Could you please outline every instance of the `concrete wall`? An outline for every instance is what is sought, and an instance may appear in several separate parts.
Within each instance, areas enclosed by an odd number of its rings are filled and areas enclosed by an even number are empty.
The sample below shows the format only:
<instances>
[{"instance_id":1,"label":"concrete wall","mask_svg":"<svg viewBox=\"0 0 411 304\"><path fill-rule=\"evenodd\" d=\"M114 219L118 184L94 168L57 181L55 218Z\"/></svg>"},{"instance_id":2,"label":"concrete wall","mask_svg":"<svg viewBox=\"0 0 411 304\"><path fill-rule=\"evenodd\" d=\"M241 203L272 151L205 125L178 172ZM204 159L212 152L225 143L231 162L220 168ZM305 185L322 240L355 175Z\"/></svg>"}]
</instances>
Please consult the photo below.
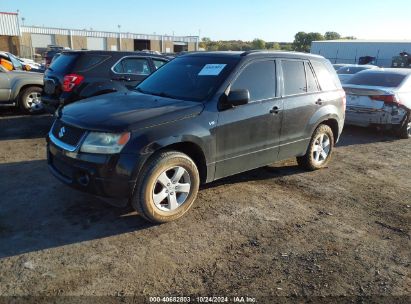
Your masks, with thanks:
<instances>
[{"instance_id":1,"label":"concrete wall","mask_svg":"<svg viewBox=\"0 0 411 304\"><path fill-rule=\"evenodd\" d=\"M107 38L107 44L106 42L107 48L107 50L111 51L113 46L114 47L116 48L113 50L118 50L118 39L116 38Z\"/></svg>"},{"instance_id":2,"label":"concrete wall","mask_svg":"<svg viewBox=\"0 0 411 304\"><path fill-rule=\"evenodd\" d=\"M121 51L134 51L134 40L132 39L127 39L123 38L125 39L121 39Z\"/></svg>"},{"instance_id":3,"label":"concrete wall","mask_svg":"<svg viewBox=\"0 0 411 304\"><path fill-rule=\"evenodd\" d=\"M65 35L57 35L56 33L55 37L55 41L56 45L57 45L65 47L70 47L71 49L70 41L70 37Z\"/></svg>"},{"instance_id":4,"label":"concrete wall","mask_svg":"<svg viewBox=\"0 0 411 304\"><path fill-rule=\"evenodd\" d=\"M87 37L81 36L72 36L73 45L72 47L74 50L87 49Z\"/></svg>"},{"instance_id":5,"label":"concrete wall","mask_svg":"<svg viewBox=\"0 0 411 304\"><path fill-rule=\"evenodd\" d=\"M157 51L161 52L162 51L161 48L161 41L159 40L150 40L150 49L153 51Z\"/></svg>"},{"instance_id":6,"label":"concrete wall","mask_svg":"<svg viewBox=\"0 0 411 304\"><path fill-rule=\"evenodd\" d=\"M9 52L18 56L20 56L20 46L19 37L15 36L6 36L2 35L1 37L0 35L0 50Z\"/></svg>"},{"instance_id":7,"label":"concrete wall","mask_svg":"<svg viewBox=\"0 0 411 304\"><path fill-rule=\"evenodd\" d=\"M174 52L174 45L172 41L164 41L164 47L163 51L166 52L167 52L167 48L169 48L169 52L172 52L170 53Z\"/></svg>"},{"instance_id":8,"label":"concrete wall","mask_svg":"<svg viewBox=\"0 0 411 304\"><path fill-rule=\"evenodd\" d=\"M189 42L188 45L188 51L196 51L196 43L193 43Z\"/></svg>"}]
</instances>

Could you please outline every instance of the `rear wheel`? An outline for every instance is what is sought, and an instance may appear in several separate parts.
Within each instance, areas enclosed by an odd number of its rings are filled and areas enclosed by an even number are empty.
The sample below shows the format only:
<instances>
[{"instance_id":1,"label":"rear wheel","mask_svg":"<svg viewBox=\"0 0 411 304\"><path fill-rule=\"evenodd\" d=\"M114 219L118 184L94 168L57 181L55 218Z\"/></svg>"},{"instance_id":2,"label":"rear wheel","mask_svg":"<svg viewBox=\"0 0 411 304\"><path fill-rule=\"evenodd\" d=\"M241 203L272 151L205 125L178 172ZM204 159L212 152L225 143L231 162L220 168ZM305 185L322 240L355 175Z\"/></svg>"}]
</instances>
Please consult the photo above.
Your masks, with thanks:
<instances>
[{"instance_id":1,"label":"rear wheel","mask_svg":"<svg viewBox=\"0 0 411 304\"><path fill-rule=\"evenodd\" d=\"M21 91L19 97L19 106L22 111L27 114L35 114L43 112L44 110L43 103L42 105L41 98L42 88L38 87L28 87Z\"/></svg>"},{"instance_id":2,"label":"rear wheel","mask_svg":"<svg viewBox=\"0 0 411 304\"><path fill-rule=\"evenodd\" d=\"M313 134L307 151L305 155L301 157L297 157L297 161L300 166L305 169L311 170L315 170L323 168L327 166L331 158L334 146L334 137L331 128L327 125L322 124L315 130Z\"/></svg>"},{"instance_id":3,"label":"rear wheel","mask_svg":"<svg viewBox=\"0 0 411 304\"><path fill-rule=\"evenodd\" d=\"M131 204L141 216L150 221L156 223L163 223L173 221L184 215L191 207L197 195L200 182L199 174L195 163L186 155L182 153L174 151L162 152L157 155L151 160L149 165L142 170L141 176L137 182Z\"/></svg>"},{"instance_id":4,"label":"rear wheel","mask_svg":"<svg viewBox=\"0 0 411 304\"><path fill-rule=\"evenodd\" d=\"M398 136L403 139L410 139L411 137L411 117L409 114L406 119L402 127L399 129Z\"/></svg>"}]
</instances>

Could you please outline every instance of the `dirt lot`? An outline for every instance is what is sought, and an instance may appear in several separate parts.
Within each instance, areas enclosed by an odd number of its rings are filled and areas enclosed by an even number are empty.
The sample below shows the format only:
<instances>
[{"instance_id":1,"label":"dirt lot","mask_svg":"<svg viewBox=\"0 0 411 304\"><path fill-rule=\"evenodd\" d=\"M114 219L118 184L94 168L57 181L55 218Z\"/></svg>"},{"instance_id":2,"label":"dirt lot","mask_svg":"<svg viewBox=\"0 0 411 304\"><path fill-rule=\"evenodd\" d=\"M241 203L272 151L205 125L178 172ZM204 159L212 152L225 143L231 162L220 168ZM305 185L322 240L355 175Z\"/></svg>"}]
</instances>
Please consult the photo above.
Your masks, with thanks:
<instances>
[{"instance_id":1,"label":"dirt lot","mask_svg":"<svg viewBox=\"0 0 411 304\"><path fill-rule=\"evenodd\" d=\"M358 128L346 128L329 168L315 172L300 171L293 160L225 179L202 188L192 211L177 222L156 226L146 223L130 209L113 207L93 197L75 191L62 184L49 174L46 166L44 136L52 119L47 116L21 116L3 111L0 120L0 295L110 295L124 300L128 295L162 296L178 295L227 296L252 296L259 302L274 302L287 296L297 300L310 299L314 302L325 297L347 296L327 299L357 299L368 295L381 302L407 302L411 296L411 226L411 140L397 140L392 135Z\"/></svg>"}]
</instances>

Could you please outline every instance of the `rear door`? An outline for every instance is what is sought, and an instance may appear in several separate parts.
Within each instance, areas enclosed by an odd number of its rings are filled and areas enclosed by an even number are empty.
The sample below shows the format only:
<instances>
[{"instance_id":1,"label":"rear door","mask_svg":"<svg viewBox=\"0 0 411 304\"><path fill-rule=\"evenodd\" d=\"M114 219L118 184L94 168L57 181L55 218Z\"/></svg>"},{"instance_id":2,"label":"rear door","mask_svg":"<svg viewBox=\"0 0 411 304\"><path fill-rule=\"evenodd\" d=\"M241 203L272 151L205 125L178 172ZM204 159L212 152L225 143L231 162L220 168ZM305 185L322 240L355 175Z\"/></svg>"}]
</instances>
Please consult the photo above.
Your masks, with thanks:
<instances>
[{"instance_id":1,"label":"rear door","mask_svg":"<svg viewBox=\"0 0 411 304\"><path fill-rule=\"evenodd\" d=\"M219 178L262 166L275 161L278 156L278 148L281 125L282 109L282 101L278 96L277 86L276 63L275 59L265 59L251 62L244 66L231 85L230 90L248 89L250 93L250 103L223 111L219 113L218 125L216 129L217 146L216 163L216 173L215 178Z\"/></svg>"},{"instance_id":2,"label":"rear door","mask_svg":"<svg viewBox=\"0 0 411 304\"><path fill-rule=\"evenodd\" d=\"M124 86L130 89L135 87L143 80L149 75L153 72L153 70L150 64L148 57L126 56L128 57L124 57L115 64L112 69L112 80L120 83Z\"/></svg>"},{"instance_id":3,"label":"rear door","mask_svg":"<svg viewBox=\"0 0 411 304\"><path fill-rule=\"evenodd\" d=\"M309 62L304 60L284 59L281 60L282 80L282 96L284 104L284 110L282 128L280 142L281 147L279 154L279 159L284 159L298 155L304 154L307 148L311 135L307 130L309 129L310 121L316 111L326 102L322 100L320 89L312 68Z\"/></svg>"}]
</instances>

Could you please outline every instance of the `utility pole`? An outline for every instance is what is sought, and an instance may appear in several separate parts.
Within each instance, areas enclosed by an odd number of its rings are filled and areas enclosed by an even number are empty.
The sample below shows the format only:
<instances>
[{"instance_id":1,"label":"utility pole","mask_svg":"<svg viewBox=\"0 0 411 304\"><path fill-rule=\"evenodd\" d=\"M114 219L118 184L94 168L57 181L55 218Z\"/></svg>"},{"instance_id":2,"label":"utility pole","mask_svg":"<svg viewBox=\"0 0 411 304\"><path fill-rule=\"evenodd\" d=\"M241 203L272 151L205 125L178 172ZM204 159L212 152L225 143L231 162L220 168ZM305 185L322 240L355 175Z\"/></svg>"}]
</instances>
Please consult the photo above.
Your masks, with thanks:
<instances>
[{"instance_id":1,"label":"utility pole","mask_svg":"<svg viewBox=\"0 0 411 304\"><path fill-rule=\"evenodd\" d=\"M118 51L121 51L122 46L121 45L121 26L122 25L118 24L118 33L119 47Z\"/></svg>"}]
</instances>

